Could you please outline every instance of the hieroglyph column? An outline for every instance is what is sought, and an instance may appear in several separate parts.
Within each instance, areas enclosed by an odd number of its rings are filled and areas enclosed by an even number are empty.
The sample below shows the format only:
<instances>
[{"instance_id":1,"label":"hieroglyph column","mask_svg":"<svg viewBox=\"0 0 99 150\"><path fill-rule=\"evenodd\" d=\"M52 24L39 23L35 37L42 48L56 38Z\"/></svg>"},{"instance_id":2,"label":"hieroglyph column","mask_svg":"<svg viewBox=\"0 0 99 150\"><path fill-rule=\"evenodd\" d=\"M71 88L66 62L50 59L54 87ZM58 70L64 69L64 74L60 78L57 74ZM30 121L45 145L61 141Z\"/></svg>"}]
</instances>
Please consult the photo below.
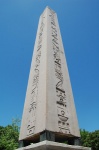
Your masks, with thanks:
<instances>
[{"instance_id":1,"label":"hieroglyph column","mask_svg":"<svg viewBox=\"0 0 99 150\"><path fill-rule=\"evenodd\" d=\"M43 131L47 130L55 133L56 134L69 136L80 137L79 129L78 124L75 107L73 97L70 80L67 65L63 46L59 27L56 13L52 10L49 8L47 6L43 13L40 17L37 34L35 43L30 72L27 89L25 102L23 114L21 127L19 140L22 140L27 139Z\"/></svg>"}]
</instances>

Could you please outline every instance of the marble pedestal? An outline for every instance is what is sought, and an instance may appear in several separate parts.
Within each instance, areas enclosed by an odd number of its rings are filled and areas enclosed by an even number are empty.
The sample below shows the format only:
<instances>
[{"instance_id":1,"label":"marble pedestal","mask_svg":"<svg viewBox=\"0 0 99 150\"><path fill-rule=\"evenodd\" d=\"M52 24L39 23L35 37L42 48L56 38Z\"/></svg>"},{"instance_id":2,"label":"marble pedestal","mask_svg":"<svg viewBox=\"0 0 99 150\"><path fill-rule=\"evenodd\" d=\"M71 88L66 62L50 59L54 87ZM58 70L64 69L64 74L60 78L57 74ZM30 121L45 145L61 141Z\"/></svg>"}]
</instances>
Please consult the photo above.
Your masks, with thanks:
<instances>
[{"instance_id":1,"label":"marble pedestal","mask_svg":"<svg viewBox=\"0 0 99 150\"><path fill-rule=\"evenodd\" d=\"M22 148L16 149L19 150L91 150L91 148L87 147L73 145L69 145L61 143L56 142L48 141L45 140L45 141L34 144L32 144L28 146Z\"/></svg>"}]
</instances>

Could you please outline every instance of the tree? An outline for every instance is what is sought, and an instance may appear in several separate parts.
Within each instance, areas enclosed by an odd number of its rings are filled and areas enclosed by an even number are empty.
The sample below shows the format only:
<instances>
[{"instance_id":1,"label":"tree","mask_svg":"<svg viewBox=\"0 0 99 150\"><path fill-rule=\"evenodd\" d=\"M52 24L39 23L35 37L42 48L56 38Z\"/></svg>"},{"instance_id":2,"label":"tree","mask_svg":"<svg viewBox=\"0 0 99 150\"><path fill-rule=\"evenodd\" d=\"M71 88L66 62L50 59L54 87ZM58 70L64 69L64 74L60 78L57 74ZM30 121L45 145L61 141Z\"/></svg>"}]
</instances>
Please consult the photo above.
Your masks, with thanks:
<instances>
[{"instance_id":1,"label":"tree","mask_svg":"<svg viewBox=\"0 0 99 150\"><path fill-rule=\"evenodd\" d=\"M92 149L93 150L99 150L99 130L93 131L95 132L89 132L83 129L84 130L80 130L81 136L81 142L82 146L91 147Z\"/></svg>"},{"instance_id":2,"label":"tree","mask_svg":"<svg viewBox=\"0 0 99 150\"><path fill-rule=\"evenodd\" d=\"M12 125L9 125L5 127L1 126L0 127L0 150L16 150L14 149L18 148L18 144L19 130L19 125L18 127L19 120L18 119L14 119L12 122Z\"/></svg>"},{"instance_id":3,"label":"tree","mask_svg":"<svg viewBox=\"0 0 99 150\"><path fill-rule=\"evenodd\" d=\"M90 132L87 131L83 129L84 130L80 130L81 138L81 144L86 147L91 147L90 138Z\"/></svg>"},{"instance_id":4,"label":"tree","mask_svg":"<svg viewBox=\"0 0 99 150\"><path fill-rule=\"evenodd\" d=\"M99 130L95 130L97 131L92 132L90 136L91 144L92 150L99 150Z\"/></svg>"}]
</instances>

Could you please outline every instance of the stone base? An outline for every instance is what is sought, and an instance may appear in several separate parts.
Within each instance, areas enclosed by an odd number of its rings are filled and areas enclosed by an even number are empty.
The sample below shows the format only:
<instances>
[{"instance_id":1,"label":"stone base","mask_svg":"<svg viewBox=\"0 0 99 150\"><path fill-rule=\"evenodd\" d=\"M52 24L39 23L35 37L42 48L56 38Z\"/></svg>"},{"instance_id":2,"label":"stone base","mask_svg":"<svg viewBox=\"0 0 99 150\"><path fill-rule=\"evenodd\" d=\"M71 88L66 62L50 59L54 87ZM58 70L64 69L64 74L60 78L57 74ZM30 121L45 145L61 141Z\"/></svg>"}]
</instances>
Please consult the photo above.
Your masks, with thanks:
<instances>
[{"instance_id":1,"label":"stone base","mask_svg":"<svg viewBox=\"0 0 99 150\"><path fill-rule=\"evenodd\" d=\"M92 149L88 147L78 146L65 144L56 142L48 141L45 140L45 141L34 144L32 144L28 146L21 148L15 149L18 150L90 150Z\"/></svg>"}]
</instances>

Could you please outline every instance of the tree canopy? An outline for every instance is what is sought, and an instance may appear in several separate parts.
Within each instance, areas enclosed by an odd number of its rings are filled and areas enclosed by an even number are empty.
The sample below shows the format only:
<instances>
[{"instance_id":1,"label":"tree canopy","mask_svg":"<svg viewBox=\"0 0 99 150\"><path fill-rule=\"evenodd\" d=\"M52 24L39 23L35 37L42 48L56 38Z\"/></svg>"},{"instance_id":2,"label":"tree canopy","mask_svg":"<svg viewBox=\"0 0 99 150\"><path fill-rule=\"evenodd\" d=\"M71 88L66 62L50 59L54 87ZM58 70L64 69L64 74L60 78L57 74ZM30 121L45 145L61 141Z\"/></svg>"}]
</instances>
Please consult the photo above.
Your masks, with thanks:
<instances>
[{"instance_id":1,"label":"tree canopy","mask_svg":"<svg viewBox=\"0 0 99 150\"><path fill-rule=\"evenodd\" d=\"M5 127L1 126L0 127L0 150L16 150L14 149L18 148L18 142L19 132L18 119L14 119L12 122L12 124Z\"/></svg>"},{"instance_id":2,"label":"tree canopy","mask_svg":"<svg viewBox=\"0 0 99 150\"><path fill-rule=\"evenodd\" d=\"M95 132L89 132L83 129L84 130L80 130L81 136L81 142L82 146L91 147L92 149L93 150L99 150L99 130L93 131Z\"/></svg>"}]
</instances>

